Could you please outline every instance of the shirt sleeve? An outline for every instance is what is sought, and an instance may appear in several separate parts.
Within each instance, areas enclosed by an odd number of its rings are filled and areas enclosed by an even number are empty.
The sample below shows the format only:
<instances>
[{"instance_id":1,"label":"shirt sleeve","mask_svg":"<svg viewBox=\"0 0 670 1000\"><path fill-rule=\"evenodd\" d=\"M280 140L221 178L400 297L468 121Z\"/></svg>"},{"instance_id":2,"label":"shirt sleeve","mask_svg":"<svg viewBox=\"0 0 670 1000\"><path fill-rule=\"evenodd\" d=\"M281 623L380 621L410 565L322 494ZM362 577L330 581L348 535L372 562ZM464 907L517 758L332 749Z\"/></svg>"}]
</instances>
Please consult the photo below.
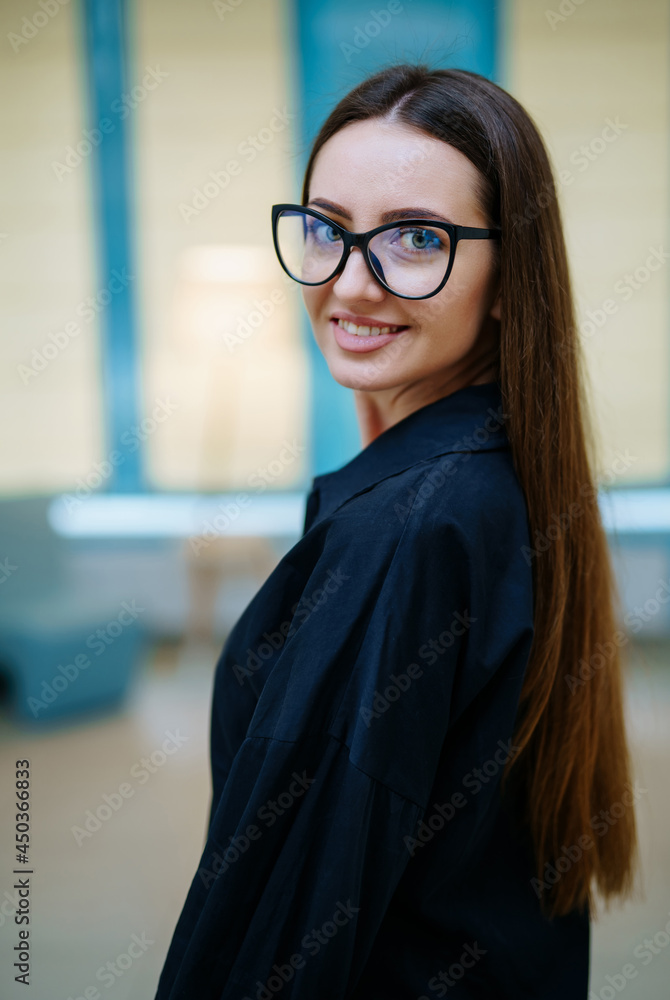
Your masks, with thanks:
<instances>
[{"instance_id":1,"label":"shirt sleeve","mask_svg":"<svg viewBox=\"0 0 670 1000\"><path fill-rule=\"evenodd\" d=\"M207 843L174 933L155 1000L253 1000L283 996L298 1000L343 1000L355 989L396 886L412 857L408 847L427 808L453 706L454 684L458 684L471 632L481 624L472 616L470 556L464 531L451 519L404 514L404 524L392 530L393 509L384 508L357 521L355 503L346 517L338 515L328 527L322 549L304 586L304 607L297 610L264 685L245 737L236 753L212 816ZM280 632L281 622L268 622L264 633Z\"/></svg>"}]
</instances>

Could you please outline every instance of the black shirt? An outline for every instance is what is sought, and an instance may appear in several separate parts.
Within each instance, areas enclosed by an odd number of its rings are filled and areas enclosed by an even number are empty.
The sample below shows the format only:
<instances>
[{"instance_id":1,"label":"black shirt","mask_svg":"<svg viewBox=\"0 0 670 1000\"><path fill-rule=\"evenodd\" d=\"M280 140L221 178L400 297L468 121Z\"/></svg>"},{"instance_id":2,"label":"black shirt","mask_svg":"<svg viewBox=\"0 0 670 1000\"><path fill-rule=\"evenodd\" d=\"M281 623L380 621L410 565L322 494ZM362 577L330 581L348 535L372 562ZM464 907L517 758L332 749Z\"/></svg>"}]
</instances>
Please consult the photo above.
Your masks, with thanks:
<instances>
[{"instance_id":1,"label":"black shirt","mask_svg":"<svg viewBox=\"0 0 670 1000\"><path fill-rule=\"evenodd\" d=\"M517 831L499 787L505 761L516 751L511 737L533 633L533 592L526 502L512 463L498 382L469 386L420 408L386 430L339 470L313 478L302 537L280 561L232 629L216 666L211 719L212 800L207 841L170 945L155 1000L428 1000L439 998L578 1000L587 996L590 921L587 911L552 920L542 917L529 839Z\"/></svg>"}]
</instances>

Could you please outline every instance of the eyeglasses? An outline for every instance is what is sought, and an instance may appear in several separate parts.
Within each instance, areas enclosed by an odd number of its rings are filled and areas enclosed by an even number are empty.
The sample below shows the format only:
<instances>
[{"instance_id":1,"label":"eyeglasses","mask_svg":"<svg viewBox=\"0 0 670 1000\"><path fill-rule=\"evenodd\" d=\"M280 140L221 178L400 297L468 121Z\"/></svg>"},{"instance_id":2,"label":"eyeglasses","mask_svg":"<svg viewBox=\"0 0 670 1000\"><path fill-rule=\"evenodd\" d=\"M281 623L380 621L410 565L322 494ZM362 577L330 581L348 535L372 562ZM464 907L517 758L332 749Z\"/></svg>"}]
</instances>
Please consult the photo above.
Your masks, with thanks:
<instances>
[{"instance_id":1,"label":"eyeglasses","mask_svg":"<svg viewBox=\"0 0 670 1000\"><path fill-rule=\"evenodd\" d=\"M496 239L502 230L465 227L439 221L415 219L385 224L364 233L352 233L317 211L297 205L278 204L272 206L273 241L280 264L290 277L304 285L319 285L328 282L343 271L352 247L359 247L373 276L386 290L399 297L409 299L423 299L437 294L445 285L453 267L457 243L463 239Z\"/></svg>"}]
</instances>

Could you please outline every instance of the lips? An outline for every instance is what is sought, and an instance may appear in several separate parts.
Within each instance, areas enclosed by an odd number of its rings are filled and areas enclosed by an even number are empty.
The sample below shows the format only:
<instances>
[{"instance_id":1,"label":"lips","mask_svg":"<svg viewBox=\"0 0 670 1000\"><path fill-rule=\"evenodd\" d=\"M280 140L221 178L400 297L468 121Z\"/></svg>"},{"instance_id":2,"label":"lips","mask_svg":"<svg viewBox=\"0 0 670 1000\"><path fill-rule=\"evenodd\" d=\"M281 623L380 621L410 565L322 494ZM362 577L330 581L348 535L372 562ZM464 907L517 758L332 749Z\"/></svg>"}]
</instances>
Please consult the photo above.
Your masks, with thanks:
<instances>
[{"instance_id":1,"label":"lips","mask_svg":"<svg viewBox=\"0 0 670 1000\"><path fill-rule=\"evenodd\" d=\"M397 331L385 333L373 333L374 327L363 327L362 332L358 332L362 328L357 324L352 324L350 320L332 317L329 324L333 332L335 342L343 351L361 354L382 349L387 344L400 342L411 335L411 327L386 324L376 328L380 330L386 329ZM368 322L380 322L384 324L384 321L368 319ZM351 333L346 327L352 327L357 333Z\"/></svg>"},{"instance_id":2,"label":"lips","mask_svg":"<svg viewBox=\"0 0 670 1000\"><path fill-rule=\"evenodd\" d=\"M349 314L331 317L332 321L349 334L361 337L372 337L397 333L407 329L407 325L393 324L386 320L371 317L353 316Z\"/></svg>"}]
</instances>

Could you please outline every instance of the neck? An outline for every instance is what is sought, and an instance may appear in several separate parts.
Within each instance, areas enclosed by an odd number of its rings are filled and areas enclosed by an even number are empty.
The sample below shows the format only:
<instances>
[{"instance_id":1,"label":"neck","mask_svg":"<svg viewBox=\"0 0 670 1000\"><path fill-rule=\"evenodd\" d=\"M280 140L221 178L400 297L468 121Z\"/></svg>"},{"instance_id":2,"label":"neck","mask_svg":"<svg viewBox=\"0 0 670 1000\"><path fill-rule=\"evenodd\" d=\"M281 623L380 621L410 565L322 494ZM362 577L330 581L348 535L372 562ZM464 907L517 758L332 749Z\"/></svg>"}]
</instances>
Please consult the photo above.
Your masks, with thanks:
<instances>
[{"instance_id":1,"label":"neck","mask_svg":"<svg viewBox=\"0 0 670 1000\"><path fill-rule=\"evenodd\" d=\"M483 361L475 370L469 369L427 383L423 381L379 391L353 390L361 438L361 447L364 448L383 432L413 412L468 385L482 384L494 381L499 377L499 368L497 358Z\"/></svg>"}]
</instances>

